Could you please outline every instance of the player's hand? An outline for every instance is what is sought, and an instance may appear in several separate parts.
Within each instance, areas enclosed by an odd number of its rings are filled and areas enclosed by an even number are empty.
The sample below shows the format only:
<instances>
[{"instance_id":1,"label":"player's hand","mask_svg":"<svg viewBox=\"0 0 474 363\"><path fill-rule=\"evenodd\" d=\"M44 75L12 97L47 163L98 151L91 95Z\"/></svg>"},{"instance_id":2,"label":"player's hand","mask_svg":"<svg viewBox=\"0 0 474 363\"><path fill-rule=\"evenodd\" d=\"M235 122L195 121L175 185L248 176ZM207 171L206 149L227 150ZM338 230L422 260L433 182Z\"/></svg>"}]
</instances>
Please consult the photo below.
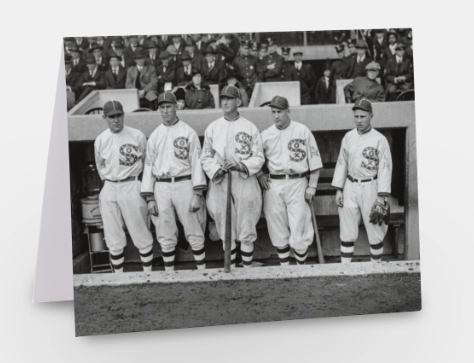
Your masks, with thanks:
<instances>
[{"instance_id":1,"label":"player's hand","mask_svg":"<svg viewBox=\"0 0 474 363\"><path fill-rule=\"evenodd\" d=\"M145 92L144 90L140 90L138 93L138 97L141 98L144 96Z\"/></svg>"},{"instance_id":2,"label":"player's hand","mask_svg":"<svg viewBox=\"0 0 474 363\"><path fill-rule=\"evenodd\" d=\"M342 190L337 190L336 193L335 200L336 198L336 203L339 207L343 207L343 205L344 203Z\"/></svg>"},{"instance_id":3,"label":"player's hand","mask_svg":"<svg viewBox=\"0 0 474 363\"><path fill-rule=\"evenodd\" d=\"M213 179L213 182L216 184L218 184L223 180L224 176L227 172L226 170L221 168L216 173Z\"/></svg>"},{"instance_id":4,"label":"player's hand","mask_svg":"<svg viewBox=\"0 0 474 363\"><path fill-rule=\"evenodd\" d=\"M403 82L406 80L406 77L402 76L400 76L399 79L402 83Z\"/></svg>"},{"instance_id":5,"label":"player's hand","mask_svg":"<svg viewBox=\"0 0 474 363\"><path fill-rule=\"evenodd\" d=\"M195 194L194 194L192 198L191 203L188 211L193 213L199 210L201 206L201 199L202 197Z\"/></svg>"},{"instance_id":6,"label":"player's hand","mask_svg":"<svg viewBox=\"0 0 474 363\"><path fill-rule=\"evenodd\" d=\"M312 187L307 187L306 191L305 192L305 199L306 199L308 203L311 203L314 196L316 192L316 188Z\"/></svg>"},{"instance_id":7,"label":"player's hand","mask_svg":"<svg viewBox=\"0 0 474 363\"><path fill-rule=\"evenodd\" d=\"M271 180L268 174L261 174L258 178L260 184L263 189L266 190L270 189L270 186Z\"/></svg>"},{"instance_id":8,"label":"player's hand","mask_svg":"<svg viewBox=\"0 0 474 363\"><path fill-rule=\"evenodd\" d=\"M232 157L232 159L225 160L224 169L227 170L234 170L241 171L242 169L242 167L239 162L235 161Z\"/></svg>"},{"instance_id":9,"label":"player's hand","mask_svg":"<svg viewBox=\"0 0 474 363\"><path fill-rule=\"evenodd\" d=\"M159 213L158 214L158 209L156 201L148 201L147 206L148 210L150 214L157 217Z\"/></svg>"}]
</instances>

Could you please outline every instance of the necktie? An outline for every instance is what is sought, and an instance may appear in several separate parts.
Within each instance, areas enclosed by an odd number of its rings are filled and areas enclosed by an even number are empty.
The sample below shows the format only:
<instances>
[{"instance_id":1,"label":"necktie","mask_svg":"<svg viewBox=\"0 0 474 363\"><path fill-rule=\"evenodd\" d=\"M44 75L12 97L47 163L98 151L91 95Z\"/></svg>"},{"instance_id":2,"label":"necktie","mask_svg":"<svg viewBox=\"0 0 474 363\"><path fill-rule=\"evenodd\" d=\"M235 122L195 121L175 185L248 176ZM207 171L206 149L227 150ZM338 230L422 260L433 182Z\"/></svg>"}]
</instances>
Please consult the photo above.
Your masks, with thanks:
<instances>
[{"instance_id":1,"label":"necktie","mask_svg":"<svg viewBox=\"0 0 474 363\"><path fill-rule=\"evenodd\" d=\"M140 79L141 73L140 69L137 65L137 75L135 83L135 87L138 89L142 88L141 87Z\"/></svg>"},{"instance_id":2,"label":"necktie","mask_svg":"<svg viewBox=\"0 0 474 363\"><path fill-rule=\"evenodd\" d=\"M212 63L209 63L209 71L211 71L213 67Z\"/></svg>"},{"instance_id":3,"label":"necktie","mask_svg":"<svg viewBox=\"0 0 474 363\"><path fill-rule=\"evenodd\" d=\"M167 72L166 71L166 66L163 66L163 73Z\"/></svg>"}]
</instances>

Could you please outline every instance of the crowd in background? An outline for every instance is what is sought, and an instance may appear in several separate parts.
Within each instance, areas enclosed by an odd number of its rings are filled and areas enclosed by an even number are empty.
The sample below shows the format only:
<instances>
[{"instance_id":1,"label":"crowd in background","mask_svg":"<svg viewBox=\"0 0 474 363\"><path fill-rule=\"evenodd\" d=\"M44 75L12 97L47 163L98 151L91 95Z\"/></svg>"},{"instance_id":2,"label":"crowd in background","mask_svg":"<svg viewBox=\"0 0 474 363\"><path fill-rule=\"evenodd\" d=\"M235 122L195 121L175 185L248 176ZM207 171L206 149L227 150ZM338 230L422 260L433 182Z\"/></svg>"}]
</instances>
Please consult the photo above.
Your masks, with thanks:
<instances>
[{"instance_id":1,"label":"crowd in background","mask_svg":"<svg viewBox=\"0 0 474 363\"><path fill-rule=\"evenodd\" d=\"M334 44L338 59L326 59L322 74L316 75L312 62L304 61L304 51L279 45L275 36L259 42L257 37L248 34L207 34L139 35L104 37L80 37L64 39L67 90L73 101L69 104L69 108L78 103L94 90L107 89L137 89L141 107L155 110L157 106L157 95L167 90L173 91L179 101L180 108L197 109L214 108L216 102L210 90L210 85L218 85L220 90L226 85L233 85L239 88L242 100L242 107L248 107L256 82L267 82L300 81L301 104L320 104L337 102L336 81L347 79L354 80L344 87L344 102L354 102L357 98L364 97L372 101L396 101L402 92L414 90L413 63L413 45L411 29L375 29L369 30L318 32L309 32L322 38L325 44Z\"/></svg>"}]
</instances>

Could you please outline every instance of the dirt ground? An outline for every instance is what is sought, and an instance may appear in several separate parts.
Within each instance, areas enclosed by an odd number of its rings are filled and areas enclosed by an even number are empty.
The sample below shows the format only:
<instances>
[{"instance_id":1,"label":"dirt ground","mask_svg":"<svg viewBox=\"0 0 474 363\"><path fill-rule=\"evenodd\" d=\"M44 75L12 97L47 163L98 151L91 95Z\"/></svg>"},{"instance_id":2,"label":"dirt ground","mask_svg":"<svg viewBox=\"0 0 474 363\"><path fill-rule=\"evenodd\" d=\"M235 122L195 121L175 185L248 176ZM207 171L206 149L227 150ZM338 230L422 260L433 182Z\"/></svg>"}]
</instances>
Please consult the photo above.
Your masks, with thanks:
<instances>
[{"instance_id":1,"label":"dirt ground","mask_svg":"<svg viewBox=\"0 0 474 363\"><path fill-rule=\"evenodd\" d=\"M114 286L76 286L75 291L76 331L77 336L205 326L312 318L413 311L421 310L421 290L420 273L407 269L407 273L327 276L313 276L297 278L285 278L284 273L272 279L240 279L225 281L214 280L195 282L128 284Z\"/></svg>"}]
</instances>

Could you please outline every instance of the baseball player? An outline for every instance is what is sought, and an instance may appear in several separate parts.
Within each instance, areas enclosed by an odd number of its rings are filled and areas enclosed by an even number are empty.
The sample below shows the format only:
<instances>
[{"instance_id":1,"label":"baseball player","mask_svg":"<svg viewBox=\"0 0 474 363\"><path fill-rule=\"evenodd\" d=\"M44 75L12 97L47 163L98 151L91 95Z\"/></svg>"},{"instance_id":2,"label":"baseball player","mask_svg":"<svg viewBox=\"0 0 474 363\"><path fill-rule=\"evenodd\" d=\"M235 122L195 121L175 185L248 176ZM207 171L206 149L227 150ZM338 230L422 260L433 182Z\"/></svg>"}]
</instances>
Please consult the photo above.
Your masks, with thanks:
<instances>
[{"instance_id":1,"label":"baseball player","mask_svg":"<svg viewBox=\"0 0 474 363\"><path fill-rule=\"evenodd\" d=\"M383 240L388 228L389 216L389 207L387 199L391 191L392 158L388 142L382 134L371 127L371 121L373 117L372 104L365 98L356 101L352 109L356 128L346 134L343 139L332 183L338 189L336 193L336 202L339 208L341 249L341 262L350 263L354 252L354 244L358 236L360 221L361 217L367 231L372 261L380 261L383 250Z\"/></svg>"},{"instance_id":2,"label":"baseball player","mask_svg":"<svg viewBox=\"0 0 474 363\"><path fill-rule=\"evenodd\" d=\"M154 217L157 239L161 246L164 263L166 271L174 270L175 251L177 243L178 233L176 222L176 215L183 226L186 238L191 246L198 269L205 269L204 231L201 224L205 224L206 211L202 192L207 189L206 180L200 161L201 147L199 139L195 131L176 116L177 99L172 92L166 92L159 95L158 106L163 118L164 122L153 131L148 141L141 193L147 199L148 209Z\"/></svg>"},{"instance_id":3,"label":"baseball player","mask_svg":"<svg viewBox=\"0 0 474 363\"><path fill-rule=\"evenodd\" d=\"M270 105L272 114L275 124L262 132L262 141L269 174L265 174L260 170L258 177L260 183L264 191L264 211L272 244L277 248L281 266L289 265L290 247L294 249L295 257L298 265L305 264L308 248L313 241L314 231L311 221L311 213L309 204L315 194L322 163L319 151L314 137L310 130L301 123L291 120L289 106L287 99L276 95L272 100Z\"/></svg>"},{"instance_id":4,"label":"baseball player","mask_svg":"<svg viewBox=\"0 0 474 363\"><path fill-rule=\"evenodd\" d=\"M222 109L225 115L211 123L205 131L204 149L201 161L205 172L210 179L207 197L207 205L210 216L216 222L217 232L221 240L225 240L227 185L227 173L232 173L232 220L231 265L235 267L237 251L237 244L240 244L242 260L244 267L251 267L253 257L254 243L257 237L256 226L261 214L262 198L256 175L264 163L264 158L260 134L256 126L250 121L240 116L237 110L241 103L239 88L229 85L223 88L220 95Z\"/></svg>"},{"instance_id":5,"label":"baseball player","mask_svg":"<svg viewBox=\"0 0 474 363\"><path fill-rule=\"evenodd\" d=\"M109 129L101 133L95 141L95 159L100 178L105 181L104 186L101 191L99 199L104 228L105 240L110 253L111 264L115 272L123 272L124 254L124 249L126 245L126 236L123 228L125 223L134 244L139 250L144 271L150 272L152 268L153 252L152 248L153 238L147 226L147 203L140 195L141 183L138 177L142 172L146 146L146 136L140 131L124 125L124 115L123 108L120 102L112 100L105 103L103 110L103 117L107 121Z\"/></svg>"}]
</instances>

